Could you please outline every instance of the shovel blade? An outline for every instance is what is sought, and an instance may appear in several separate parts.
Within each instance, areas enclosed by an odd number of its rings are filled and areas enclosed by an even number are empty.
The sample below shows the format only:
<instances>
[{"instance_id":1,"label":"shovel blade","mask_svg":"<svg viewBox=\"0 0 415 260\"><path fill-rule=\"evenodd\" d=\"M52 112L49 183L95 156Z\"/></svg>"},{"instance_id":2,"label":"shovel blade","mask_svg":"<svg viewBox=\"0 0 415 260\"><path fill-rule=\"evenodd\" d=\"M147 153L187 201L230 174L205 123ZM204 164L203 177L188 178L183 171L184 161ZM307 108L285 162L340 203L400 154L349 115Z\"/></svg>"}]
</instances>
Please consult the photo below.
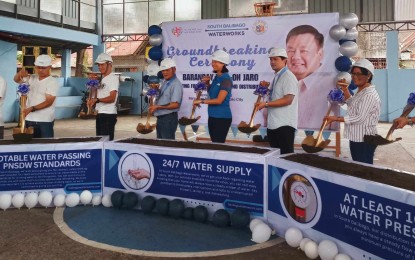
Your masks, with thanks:
<instances>
[{"instance_id":1,"label":"shovel blade","mask_svg":"<svg viewBox=\"0 0 415 260\"><path fill-rule=\"evenodd\" d=\"M195 118L190 118L184 117L180 118L178 122L179 124L185 126L190 125L194 123L200 119L202 117L200 116L199 116Z\"/></svg>"},{"instance_id":2,"label":"shovel blade","mask_svg":"<svg viewBox=\"0 0 415 260\"><path fill-rule=\"evenodd\" d=\"M389 140L379 135L365 135L364 138L364 142L367 143L374 145L385 145L393 143L402 139L403 138L397 138L394 140Z\"/></svg>"},{"instance_id":3,"label":"shovel blade","mask_svg":"<svg viewBox=\"0 0 415 260\"><path fill-rule=\"evenodd\" d=\"M245 133L249 134L258 130L261 125L262 124L258 124L252 127L251 127L244 122L242 121L238 126L238 130L244 133ZM245 123L245 125L243 126L241 126L241 123Z\"/></svg>"}]
</instances>

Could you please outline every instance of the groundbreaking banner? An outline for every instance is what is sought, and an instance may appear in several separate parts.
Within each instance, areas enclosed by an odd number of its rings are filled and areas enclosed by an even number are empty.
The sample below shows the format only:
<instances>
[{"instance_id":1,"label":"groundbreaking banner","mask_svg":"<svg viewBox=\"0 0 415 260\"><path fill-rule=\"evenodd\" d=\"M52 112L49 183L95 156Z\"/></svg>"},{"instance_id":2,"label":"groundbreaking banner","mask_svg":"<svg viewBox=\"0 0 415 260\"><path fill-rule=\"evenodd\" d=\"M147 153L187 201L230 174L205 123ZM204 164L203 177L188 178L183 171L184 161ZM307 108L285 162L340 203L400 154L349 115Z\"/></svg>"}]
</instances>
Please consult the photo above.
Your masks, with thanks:
<instances>
[{"instance_id":1,"label":"groundbreaking banner","mask_svg":"<svg viewBox=\"0 0 415 260\"><path fill-rule=\"evenodd\" d=\"M353 259L415 259L415 192L383 184L312 167L279 158L269 165L268 174L269 183L268 192L268 221L277 231L280 236L284 236L285 231L290 227L296 227L302 230L304 236L318 242L324 239L332 240L337 244L339 251L347 254Z\"/></svg>"},{"instance_id":2,"label":"groundbreaking banner","mask_svg":"<svg viewBox=\"0 0 415 260\"><path fill-rule=\"evenodd\" d=\"M330 13L326 14L315 14L263 17L237 18L163 23L163 47L164 57L172 57L177 65L177 75L184 87L183 101L179 114L179 118L183 116L188 117L192 109L192 102L195 97L193 88L203 75L214 76L211 65L211 56L214 51L224 49L230 54L231 61L228 67L234 83L231 102L231 108L233 116L233 125L237 125L242 121L249 121L257 96L252 93L261 80L272 82L274 77L274 73L269 64L268 51L271 47L282 47L287 49L288 56L287 63L288 67L296 76L299 81L299 129L318 129L328 108L327 95L335 86L336 69L334 63L339 54L339 43L329 38L329 31L332 26L339 23L339 13ZM195 114L202 116L198 123L207 124L207 107L203 105ZM265 109L256 114L254 122L266 126L266 114ZM338 113L339 108L336 106L334 113Z\"/></svg>"}]
</instances>

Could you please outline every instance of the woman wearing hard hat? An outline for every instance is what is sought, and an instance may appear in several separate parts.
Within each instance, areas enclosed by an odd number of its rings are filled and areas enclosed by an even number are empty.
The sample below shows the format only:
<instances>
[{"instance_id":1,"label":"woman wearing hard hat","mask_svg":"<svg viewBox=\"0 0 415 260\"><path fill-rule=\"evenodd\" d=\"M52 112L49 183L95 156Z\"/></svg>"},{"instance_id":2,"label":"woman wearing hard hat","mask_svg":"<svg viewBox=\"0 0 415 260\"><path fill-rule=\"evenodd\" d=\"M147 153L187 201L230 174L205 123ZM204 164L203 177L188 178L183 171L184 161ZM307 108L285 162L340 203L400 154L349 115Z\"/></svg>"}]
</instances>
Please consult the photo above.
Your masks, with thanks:
<instances>
[{"instance_id":1,"label":"woman wearing hard hat","mask_svg":"<svg viewBox=\"0 0 415 260\"><path fill-rule=\"evenodd\" d=\"M201 81L205 81L208 86L208 90L209 99L201 100L194 100L193 105L208 104L208 126L211 142L224 143L232 122L232 115L230 105L231 94L233 83L232 79L226 66L230 63L230 57L228 53L222 50L217 50L212 55L212 64L213 70L216 75L210 84L210 76L204 76Z\"/></svg>"},{"instance_id":2,"label":"woman wearing hard hat","mask_svg":"<svg viewBox=\"0 0 415 260\"><path fill-rule=\"evenodd\" d=\"M344 93L345 99L348 106L346 116L342 117L332 116L327 116L328 122L329 123L336 121L343 122L345 126L344 133L345 138L349 139L350 150L353 160L366 163L373 164L374 153L377 146L376 145L364 142L364 135L377 135L377 124L379 120L381 105L380 98L372 82L374 71L374 66L368 59L361 59L353 64L351 71L352 79L355 84L358 88L357 92L352 97L349 92L348 85L343 82L339 82L339 85Z\"/></svg>"}]
</instances>

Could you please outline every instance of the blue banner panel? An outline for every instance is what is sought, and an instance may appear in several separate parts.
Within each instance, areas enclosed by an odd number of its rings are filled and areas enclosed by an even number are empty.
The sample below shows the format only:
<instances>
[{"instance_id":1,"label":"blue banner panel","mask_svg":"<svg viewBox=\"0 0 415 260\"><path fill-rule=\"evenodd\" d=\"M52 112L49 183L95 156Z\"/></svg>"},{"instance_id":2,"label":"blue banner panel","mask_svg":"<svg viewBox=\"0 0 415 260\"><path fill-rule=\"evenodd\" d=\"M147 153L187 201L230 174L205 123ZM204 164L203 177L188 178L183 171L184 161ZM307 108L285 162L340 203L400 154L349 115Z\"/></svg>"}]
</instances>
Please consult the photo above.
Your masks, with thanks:
<instances>
[{"instance_id":1,"label":"blue banner panel","mask_svg":"<svg viewBox=\"0 0 415 260\"><path fill-rule=\"evenodd\" d=\"M101 179L102 149L92 149L90 150L70 150L48 151L24 151L18 152L0 153L0 191L42 190L43 189L65 189L69 192L88 190L101 192L102 188Z\"/></svg>"}]
</instances>

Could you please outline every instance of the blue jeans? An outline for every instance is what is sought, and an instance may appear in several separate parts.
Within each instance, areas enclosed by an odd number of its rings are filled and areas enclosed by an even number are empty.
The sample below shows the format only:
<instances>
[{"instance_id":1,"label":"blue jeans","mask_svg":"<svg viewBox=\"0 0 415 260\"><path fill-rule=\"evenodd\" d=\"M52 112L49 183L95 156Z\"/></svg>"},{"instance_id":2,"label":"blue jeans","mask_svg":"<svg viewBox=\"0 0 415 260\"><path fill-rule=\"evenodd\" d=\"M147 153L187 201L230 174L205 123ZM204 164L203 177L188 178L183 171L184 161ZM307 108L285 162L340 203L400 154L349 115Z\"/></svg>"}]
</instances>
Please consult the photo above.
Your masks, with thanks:
<instances>
[{"instance_id":1,"label":"blue jeans","mask_svg":"<svg viewBox=\"0 0 415 260\"><path fill-rule=\"evenodd\" d=\"M353 160L356 161L371 164L373 164L374 153L377 146L363 142L357 142L349 141L350 150L352 157Z\"/></svg>"},{"instance_id":2,"label":"blue jeans","mask_svg":"<svg viewBox=\"0 0 415 260\"><path fill-rule=\"evenodd\" d=\"M25 123L26 127L32 127L34 128L34 132L33 137L36 138L53 138L54 136L54 128L53 130L54 125L54 121L50 122L43 122L27 121L26 119Z\"/></svg>"},{"instance_id":3,"label":"blue jeans","mask_svg":"<svg viewBox=\"0 0 415 260\"><path fill-rule=\"evenodd\" d=\"M175 135L178 125L178 116L177 112L174 112L169 114L158 116L157 115L156 131L158 140L159 139L168 139L175 140Z\"/></svg>"}]
</instances>

